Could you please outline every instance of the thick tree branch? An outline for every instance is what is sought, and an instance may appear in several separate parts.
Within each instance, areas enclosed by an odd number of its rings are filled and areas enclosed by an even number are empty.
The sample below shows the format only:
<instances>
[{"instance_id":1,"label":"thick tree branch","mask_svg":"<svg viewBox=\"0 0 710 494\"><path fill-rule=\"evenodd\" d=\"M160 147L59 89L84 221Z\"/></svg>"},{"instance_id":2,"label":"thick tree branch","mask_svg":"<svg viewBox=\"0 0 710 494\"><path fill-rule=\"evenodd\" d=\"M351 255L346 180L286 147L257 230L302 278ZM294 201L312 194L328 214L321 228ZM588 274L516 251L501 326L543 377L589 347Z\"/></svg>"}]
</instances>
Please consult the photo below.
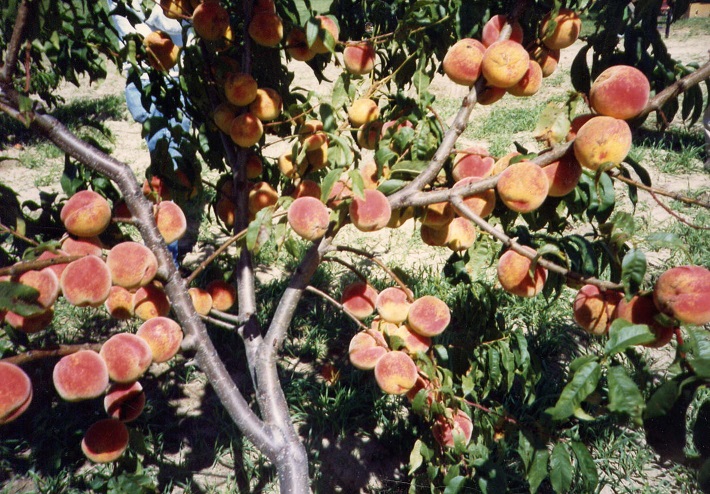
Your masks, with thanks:
<instances>
[{"instance_id":1,"label":"thick tree branch","mask_svg":"<svg viewBox=\"0 0 710 494\"><path fill-rule=\"evenodd\" d=\"M23 33L28 22L31 8L31 0L22 0L18 8L15 23L10 41L7 47L4 63L0 69L0 85L10 84L15 72L19 58L19 53L22 48Z\"/></svg>"},{"instance_id":2,"label":"thick tree branch","mask_svg":"<svg viewBox=\"0 0 710 494\"><path fill-rule=\"evenodd\" d=\"M692 73L685 76L666 88L662 91L654 96L649 102L638 118L642 118L654 111L660 111L664 104L671 99L675 98L683 92L709 78L710 78L710 60Z\"/></svg>"}]
</instances>

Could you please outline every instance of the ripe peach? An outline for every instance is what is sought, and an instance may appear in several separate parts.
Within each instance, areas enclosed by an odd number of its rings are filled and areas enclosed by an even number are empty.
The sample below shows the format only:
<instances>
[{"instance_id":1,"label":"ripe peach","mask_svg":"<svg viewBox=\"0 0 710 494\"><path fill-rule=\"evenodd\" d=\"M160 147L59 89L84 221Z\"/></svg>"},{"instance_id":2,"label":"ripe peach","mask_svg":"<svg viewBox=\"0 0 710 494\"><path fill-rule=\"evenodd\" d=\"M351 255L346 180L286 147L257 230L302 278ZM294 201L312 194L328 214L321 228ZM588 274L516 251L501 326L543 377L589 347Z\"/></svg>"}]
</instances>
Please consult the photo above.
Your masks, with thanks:
<instances>
[{"instance_id":1,"label":"ripe peach","mask_svg":"<svg viewBox=\"0 0 710 494\"><path fill-rule=\"evenodd\" d=\"M296 199L300 197L312 197L320 200L321 194L321 189L319 185L315 182L311 180L301 180L295 188L291 195Z\"/></svg>"},{"instance_id":2,"label":"ripe peach","mask_svg":"<svg viewBox=\"0 0 710 494\"><path fill-rule=\"evenodd\" d=\"M375 50L373 44L368 42L349 43L344 49L343 54L343 61L346 69L350 74L357 75L362 75L370 73L374 69L375 59Z\"/></svg>"},{"instance_id":3,"label":"ripe peach","mask_svg":"<svg viewBox=\"0 0 710 494\"><path fill-rule=\"evenodd\" d=\"M193 9L190 0L160 0L159 4L162 9L165 16L171 19L175 19L180 20L191 15Z\"/></svg>"},{"instance_id":4,"label":"ripe peach","mask_svg":"<svg viewBox=\"0 0 710 494\"><path fill-rule=\"evenodd\" d=\"M469 444L473 430L473 424L471 419L466 413L459 409L453 414L453 418L449 419L443 415L438 416L432 428L432 432L436 441L441 447L452 448L455 446L456 438L459 438L464 445Z\"/></svg>"},{"instance_id":5,"label":"ripe peach","mask_svg":"<svg viewBox=\"0 0 710 494\"><path fill-rule=\"evenodd\" d=\"M451 314L449 309L445 302L434 296L426 295L415 300L410 306L407 322L409 327L414 331L423 336L432 337L440 334L445 330L449 323L451 318Z\"/></svg>"},{"instance_id":6,"label":"ripe peach","mask_svg":"<svg viewBox=\"0 0 710 494\"><path fill-rule=\"evenodd\" d=\"M59 280L53 270L45 268L39 271L34 270L23 273L14 280L23 285L31 287L38 291L39 295L35 302L46 309L52 306L55 302L59 295L60 289Z\"/></svg>"},{"instance_id":7,"label":"ripe peach","mask_svg":"<svg viewBox=\"0 0 710 494\"><path fill-rule=\"evenodd\" d=\"M224 37L230 24L229 12L216 1L206 1L198 5L193 11L192 20L194 30L201 38L210 41L217 41Z\"/></svg>"},{"instance_id":8,"label":"ripe peach","mask_svg":"<svg viewBox=\"0 0 710 494\"><path fill-rule=\"evenodd\" d=\"M562 158L543 167L543 170L547 176L549 184L548 196L555 197L562 197L573 191L580 179L582 174L582 167L572 153L567 152Z\"/></svg>"},{"instance_id":9,"label":"ripe peach","mask_svg":"<svg viewBox=\"0 0 710 494\"><path fill-rule=\"evenodd\" d=\"M275 119L282 113L283 103L281 96L274 89L268 88L260 88L257 89L255 98L249 106L249 111L262 121L270 121Z\"/></svg>"},{"instance_id":10,"label":"ripe peach","mask_svg":"<svg viewBox=\"0 0 710 494\"><path fill-rule=\"evenodd\" d=\"M169 187L165 181L160 177L156 175L152 175L144 180L142 187L142 191L145 197L152 202L158 202L161 200L167 200L171 198L171 195ZM130 210L128 213L128 217L130 217Z\"/></svg>"},{"instance_id":11,"label":"ripe peach","mask_svg":"<svg viewBox=\"0 0 710 494\"><path fill-rule=\"evenodd\" d=\"M81 255L79 256L90 255L94 255L98 257L102 257L104 245L98 237L95 236L91 237L76 237L78 238L68 237L63 241L61 246L66 255L72 256Z\"/></svg>"},{"instance_id":12,"label":"ripe peach","mask_svg":"<svg viewBox=\"0 0 710 494\"><path fill-rule=\"evenodd\" d=\"M252 146L259 142L263 134L263 126L260 120L250 112L246 112L236 117L232 122L230 129L230 136L234 143L241 147L247 148Z\"/></svg>"},{"instance_id":13,"label":"ripe peach","mask_svg":"<svg viewBox=\"0 0 710 494\"><path fill-rule=\"evenodd\" d=\"M210 294L206 290L196 287L192 287L188 289L188 293L191 299L196 312L201 315L208 315L212 307L212 298ZM155 318L151 320L159 319Z\"/></svg>"},{"instance_id":14,"label":"ripe peach","mask_svg":"<svg viewBox=\"0 0 710 494\"><path fill-rule=\"evenodd\" d=\"M107 365L98 353L92 350L79 350L78 352L64 356L55 364L53 372L53 381L55 388L62 399L72 402L95 398L103 394L109 383L109 377Z\"/></svg>"},{"instance_id":15,"label":"ripe peach","mask_svg":"<svg viewBox=\"0 0 710 494\"><path fill-rule=\"evenodd\" d=\"M415 128L412 122L408 120L403 120L399 119L397 120L391 120L386 122L382 125L381 132L381 137L393 137L400 129L407 128Z\"/></svg>"},{"instance_id":16,"label":"ripe peach","mask_svg":"<svg viewBox=\"0 0 710 494\"><path fill-rule=\"evenodd\" d=\"M347 173L343 173L336 183L332 187L327 199L326 204L328 207L335 208L345 200L353 196L350 180Z\"/></svg>"},{"instance_id":17,"label":"ripe peach","mask_svg":"<svg viewBox=\"0 0 710 494\"><path fill-rule=\"evenodd\" d=\"M358 128L356 139L359 146L364 149L375 150L382 131L383 123L378 120L374 120Z\"/></svg>"},{"instance_id":18,"label":"ripe peach","mask_svg":"<svg viewBox=\"0 0 710 494\"><path fill-rule=\"evenodd\" d=\"M477 40L470 38L465 38L460 40L449 48L443 60L442 65L443 71L454 83L466 86L472 86L481 75L481 64L485 48L482 43Z\"/></svg>"},{"instance_id":19,"label":"ripe peach","mask_svg":"<svg viewBox=\"0 0 710 494\"><path fill-rule=\"evenodd\" d=\"M542 84L542 70L538 62L530 59L528 69L523 77L514 85L508 88L508 92L514 96L523 97L531 96L539 90Z\"/></svg>"},{"instance_id":20,"label":"ripe peach","mask_svg":"<svg viewBox=\"0 0 710 494\"><path fill-rule=\"evenodd\" d=\"M375 120L379 117L379 108L376 102L370 99L356 99L352 104L348 110L349 121L353 127L358 128L366 124Z\"/></svg>"},{"instance_id":21,"label":"ripe peach","mask_svg":"<svg viewBox=\"0 0 710 494\"><path fill-rule=\"evenodd\" d=\"M420 228L420 235L423 242L427 245L435 247L441 247L445 246L448 233L448 225L431 226L422 224Z\"/></svg>"},{"instance_id":22,"label":"ripe peach","mask_svg":"<svg viewBox=\"0 0 710 494\"><path fill-rule=\"evenodd\" d=\"M162 31L153 31L146 36L143 41L148 58L148 64L154 69L162 71L168 71L178 63L180 48L176 46L169 35Z\"/></svg>"},{"instance_id":23,"label":"ripe peach","mask_svg":"<svg viewBox=\"0 0 710 494\"><path fill-rule=\"evenodd\" d=\"M291 152L287 152L279 156L277 163L279 169L284 176L288 178L293 178L298 176L302 176L306 172L308 165L307 159L305 160L296 167L293 161L293 156Z\"/></svg>"},{"instance_id":24,"label":"ripe peach","mask_svg":"<svg viewBox=\"0 0 710 494\"><path fill-rule=\"evenodd\" d=\"M354 226L361 231L366 232L376 231L387 226L391 216L391 208L386 196L378 190L365 189L363 198L357 197L353 197L349 207L349 212L350 218Z\"/></svg>"},{"instance_id":25,"label":"ripe peach","mask_svg":"<svg viewBox=\"0 0 710 494\"><path fill-rule=\"evenodd\" d=\"M450 203L446 202L441 202L428 205L423 208L421 219L421 224L435 228L440 228L449 224L454 219L454 210Z\"/></svg>"},{"instance_id":26,"label":"ripe peach","mask_svg":"<svg viewBox=\"0 0 710 494\"><path fill-rule=\"evenodd\" d=\"M147 320L155 317L166 316L170 310L170 303L165 293L161 287L153 283L140 288L133 294L133 311L136 316L143 320Z\"/></svg>"},{"instance_id":27,"label":"ripe peach","mask_svg":"<svg viewBox=\"0 0 710 494\"><path fill-rule=\"evenodd\" d=\"M452 222L447 225L446 230L447 234L445 240L445 245L453 251L457 252L469 249L475 242L477 235L477 231L474 224L468 219L461 217L457 217L452 220Z\"/></svg>"},{"instance_id":28,"label":"ripe peach","mask_svg":"<svg viewBox=\"0 0 710 494\"><path fill-rule=\"evenodd\" d=\"M406 292L402 289L398 287L388 287L381 291L377 296L375 305L378 313L385 321L398 324L406 321L408 315L410 304Z\"/></svg>"},{"instance_id":29,"label":"ripe peach","mask_svg":"<svg viewBox=\"0 0 710 494\"><path fill-rule=\"evenodd\" d=\"M235 216L235 211L236 205L230 200L226 197L221 197L215 205L215 213L217 216L224 224L227 228L231 228L234 226Z\"/></svg>"},{"instance_id":30,"label":"ripe peach","mask_svg":"<svg viewBox=\"0 0 710 494\"><path fill-rule=\"evenodd\" d=\"M545 47L538 47L533 53L532 58L538 62L541 68L543 78L547 78L554 73L558 65L560 57L560 50L551 50Z\"/></svg>"},{"instance_id":31,"label":"ripe peach","mask_svg":"<svg viewBox=\"0 0 710 494\"><path fill-rule=\"evenodd\" d=\"M419 334L413 331L405 324L401 325L391 325L395 327L386 327L384 331L390 339L390 343L393 338L399 338L403 347L399 348L412 356L418 353L424 353L431 347L431 338Z\"/></svg>"},{"instance_id":32,"label":"ripe peach","mask_svg":"<svg viewBox=\"0 0 710 494\"><path fill-rule=\"evenodd\" d=\"M101 420L91 425L87 431L82 441L81 446L84 455L90 460L96 463L109 463L115 461L122 456L128 446L129 440L129 434L126 425L118 419L111 418Z\"/></svg>"},{"instance_id":33,"label":"ripe peach","mask_svg":"<svg viewBox=\"0 0 710 494\"><path fill-rule=\"evenodd\" d=\"M501 173L496 187L499 195L504 204L511 210L522 213L526 213L537 209L546 199L549 188L549 184L547 176L540 166L530 161L521 161L508 167Z\"/></svg>"},{"instance_id":34,"label":"ripe peach","mask_svg":"<svg viewBox=\"0 0 710 494\"><path fill-rule=\"evenodd\" d=\"M323 129L323 122L313 119L311 120L307 120L299 126L298 135L299 140L304 147L308 150L313 150L322 146L323 144L328 142L328 138Z\"/></svg>"},{"instance_id":35,"label":"ripe peach","mask_svg":"<svg viewBox=\"0 0 710 494\"><path fill-rule=\"evenodd\" d=\"M312 149L306 150L306 161L310 166L312 171L316 171L320 170L324 168L328 165L328 144L327 139L325 143L324 141L319 147Z\"/></svg>"},{"instance_id":36,"label":"ripe peach","mask_svg":"<svg viewBox=\"0 0 710 494\"><path fill-rule=\"evenodd\" d=\"M254 78L249 73L231 73L226 79L224 83L224 90L225 96L230 103L236 106L241 107L250 105L255 99L257 95L258 86Z\"/></svg>"},{"instance_id":37,"label":"ripe peach","mask_svg":"<svg viewBox=\"0 0 710 494\"><path fill-rule=\"evenodd\" d=\"M321 32L318 37L310 47L310 50L317 54L325 54L332 50L329 49L330 43L325 44L324 39L325 35L323 32L327 32L333 39L336 43L338 41L339 33L339 28L333 18L328 16L319 15L315 17L319 22Z\"/></svg>"},{"instance_id":38,"label":"ripe peach","mask_svg":"<svg viewBox=\"0 0 710 494\"><path fill-rule=\"evenodd\" d=\"M663 313L675 318L684 323L698 325L703 325L710 322L710 270L700 266L689 265L671 268L663 273L658 279L654 288L653 295L656 307Z\"/></svg>"},{"instance_id":39,"label":"ripe peach","mask_svg":"<svg viewBox=\"0 0 710 494\"><path fill-rule=\"evenodd\" d=\"M469 177L484 178L491 175L495 160L489 156L485 149L478 147L470 147L457 153L454 159L452 170L452 175L455 181L459 181L464 178Z\"/></svg>"},{"instance_id":40,"label":"ripe peach","mask_svg":"<svg viewBox=\"0 0 710 494\"><path fill-rule=\"evenodd\" d=\"M65 251L61 250L57 250L56 252L52 252L47 250L38 256L37 260L45 260L52 259L58 257L62 257L68 255ZM44 269L49 269L53 271L59 280L61 277L61 275L64 269L68 264L64 263L62 264L56 264L49 266Z\"/></svg>"},{"instance_id":41,"label":"ripe peach","mask_svg":"<svg viewBox=\"0 0 710 494\"><path fill-rule=\"evenodd\" d=\"M385 355L388 351L385 347L379 345L373 336L363 331L354 335L350 342L348 351L350 361L354 367L360 370L373 370L381 357Z\"/></svg>"},{"instance_id":42,"label":"ripe peach","mask_svg":"<svg viewBox=\"0 0 710 494\"><path fill-rule=\"evenodd\" d=\"M591 87L589 94L590 105L594 111L600 114L624 120L636 117L647 106L650 95L650 83L644 74L636 68L628 65L616 65L606 69L597 77Z\"/></svg>"},{"instance_id":43,"label":"ripe peach","mask_svg":"<svg viewBox=\"0 0 710 494\"><path fill-rule=\"evenodd\" d=\"M377 165L374 161L370 161L363 164L361 164L358 171L363 181L363 185L365 189L376 189L379 180L378 175L378 169Z\"/></svg>"},{"instance_id":44,"label":"ripe peach","mask_svg":"<svg viewBox=\"0 0 710 494\"><path fill-rule=\"evenodd\" d=\"M475 214L483 218L484 218L490 215L494 209L496 202L496 195L494 189L490 189L477 194L466 196L463 199L464 204ZM467 177L455 182L454 187L461 187L480 180L475 177Z\"/></svg>"},{"instance_id":45,"label":"ripe peach","mask_svg":"<svg viewBox=\"0 0 710 494\"><path fill-rule=\"evenodd\" d=\"M125 423L135 420L143 411L146 401L146 397L141 384L137 381L129 383L113 383L108 389L104 398L104 408L109 417Z\"/></svg>"},{"instance_id":46,"label":"ripe peach","mask_svg":"<svg viewBox=\"0 0 710 494\"><path fill-rule=\"evenodd\" d=\"M578 39L581 29L581 19L573 10L565 8L561 8L553 20L552 16L553 12L548 13L541 24L540 35L545 46L550 49L555 50L563 49L572 45Z\"/></svg>"},{"instance_id":47,"label":"ripe peach","mask_svg":"<svg viewBox=\"0 0 710 494\"><path fill-rule=\"evenodd\" d=\"M15 329L27 334L33 334L43 330L49 326L53 319L54 311L53 306L39 313L28 316L23 316L11 311L7 311L4 315L5 322Z\"/></svg>"},{"instance_id":48,"label":"ripe peach","mask_svg":"<svg viewBox=\"0 0 710 494\"><path fill-rule=\"evenodd\" d=\"M477 95L477 101L480 105L484 105L484 106L493 104L501 99L507 92L505 88L501 88L488 85Z\"/></svg>"},{"instance_id":49,"label":"ripe peach","mask_svg":"<svg viewBox=\"0 0 710 494\"><path fill-rule=\"evenodd\" d=\"M298 61L309 61L315 57L316 53L308 47L305 31L299 27L294 27L289 33L286 40L286 51L292 58Z\"/></svg>"},{"instance_id":50,"label":"ripe peach","mask_svg":"<svg viewBox=\"0 0 710 494\"><path fill-rule=\"evenodd\" d=\"M375 310L376 300L378 293L372 286L361 281L352 283L344 288L341 298L342 305L355 317L361 320L366 318L373 314Z\"/></svg>"},{"instance_id":51,"label":"ripe peach","mask_svg":"<svg viewBox=\"0 0 710 494\"><path fill-rule=\"evenodd\" d=\"M0 361L0 381L2 384L2 388L0 392L0 425L8 423L16 418L28 407L33 395L33 389L31 380L23 370L18 366L14 364Z\"/></svg>"},{"instance_id":52,"label":"ripe peach","mask_svg":"<svg viewBox=\"0 0 710 494\"><path fill-rule=\"evenodd\" d=\"M398 228L404 224L405 222L414 217L415 211L413 207L408 207L401 209L393 210L390 220L387 225L388 228Z\"/></svg>"},{"instance_id":53,"label":"ripe peach","mask_svg":"<svg viewBox=\"0 0 710 494\"><path fill-rule=\"evenodd\" d=\"M212 116L216 126L224 133L229 134L232 121L238 115L235 107L228 103L220 103L214 110Z\"/></svg>"},{"instance_id":54,"label":"ripe peach","mask_svg":"<svg viewBox=\"0 0 710 494\"><path fill-rule=\"evenodd\" d=\"M248 204L249 210L252 214L255 214L262 209L275 205L279 197L278 193L267 182L261 181L254 185L249 192Z\"/></svg>"},{"instance_id":55,"label":"ripe peach","mask_svg":"<svg viewBox=\"0 0 710 494\"><path fill-rule=\"evenodd\" d=\"M143 375L152 362L152 352L150 347L146 341L137 335L129 333L118 333L109 338L101 347L99 354L105 362L109 377L115 382L126 383L135 381Z\"/></svg>"},{"instance_id":56,"label":"ripe peach","mask_svg":"<svg viewBox=\"0 0 710 494\"><path fill-rule=\"evenodd\" d=\"M486 23L483 28L481 37L483 45L487 47L491 45L498 40L501 31L508 21L507 16L498 14L493 16ZM515 21L512 25L512 30L509 39L522 44L523 38L523 32L522 27L519 22Z\"/></svg>"},{"instance_id":57,"label":"ripe peach","mask_svg":"<svg viewBox=\"0 0 710 494\"><path fill-rule=\"evenodd\" d=\"M156 317L146 321L141 325L136 333L137 337L145 341L150 349L151 358L153 362L160 363L168 361L179 351L183 338L183 333L179 324L170 318L164 317Z\"/></svg>"},{"instance_id":58,"label":"ripe peach","mask_svg":"<svg viewBox=\"0 0 710 494\"><path fill-rule=\"evenodd\" d=\"M263 166L262 161L258 154L252 152L248 154L245 166L247 179L254 179L260 177L263 170Z\"/></svg>"},{"instance_id":59,"label":"ripe peach","mask_svg":"<svg viewBox=\"0 0 710 494\"><path fill-rule=\"evenodd\" d=\"M418 370L416 365L409 355L401 351L391 351L382 356L377 362L374 369L375 377L379 386L385 393L390 394L399 395L404 394L414 386L417 380L418 374Z\"/></svg>"},{"instance_id":60,"label":"ripe peach","mask_svg":"<svg viewBox=\"0 0 710 494\"><path fill-rule=\"evenodd\" d=\"M173 201L163 201L154 206L154 216L158 229L166 244L169 244L182 238L187 230L187 220L181 207Z\"/></svg>"},{"instance_id":61,"label":"ripe peach","mask_svg":"<svg viewBox=\"0 0 710 494\"><path fill-rule=\"evenodd\" d=\"M494 43L488 47L483 56L481 64L482 72L489 85L504 88L509 88L519 82L525 75L529 67L529 55L523 46L516 42L511 40L502 40Z\"/></svg>"},{"instance_id":62,"label":"ripe peach","mask_svg":"<svg viewBox=\"0 0 710 494\"><path fill-rule=\"evenodd\" d=\"M115 319L122 320L130 319L133 315L133 293L120 286L112 286L110 290L109 295L105 302L105 306L110 316Z\"/></svg>"},{"instance_id":63,"label":"ripe peach","mask_svg":"<svg viewBox=\"0 0 710 494\"><path fill-rule=\"evenodd\" d=\"M157 259L150 249L144 245L136 242L129 241L120 243L113 247L109 252L106 258L106 264L110 270L113 284L129 289L133 289L144 286L152 281L157 273L158 265Z\"/></svg>"},{"instance_id":64,"label":"ripe peach","mask_svg":"<svg viewBox=\"0 0 710 494\"><path fill-rule=\"evenodd\" d=\"M590 120L596 116L593 114L584 114L576 117L572 120L570 125L570 129L566 137L566 141L571 141L575 139L577 134L581 127L585 124Z\"/></svg>"},{"instance_id":65,"label":"ripe peach","mask_svg":"<svg viewBox=\"0 0 710 494\"><path fill-rule=\"evenodd\" d=\"M90 237L98 235L104 231L109 224L111 219L111 209L107 201L98 193L88 190L83 190L76 193L66 201L60 213L60 218L68 232L81 237Z\"/></svg>"},{"instance_id":66,"label":"ripe peach","mask_svg":"<svg viewBox=\"0 0 710 494\"><path fill-rule=\"evenodd\" d=\"M573 303L573 315L574 319L586 332L596 335L601 335L606 334L613 319L613 315L617 305L624 295L616 291L609 290L602 292L597 286L588 284L583 286L578 292Z\"/></svg>"},{"instance_id":67,"label":"ripe peach","mask_svg":"<svg viewBox=\"0 0 710 494\"><path fill-rule=\"evenodd\" d=\"M233 306L236 301L237 295L236 288L232 285L222 280L214 280L209 282L205 288L212 296L213 304L212 308L220 311L228 311Z\"/></svg>"},{"instance_id":68,"label":"ripe peach","mask_svg":"<svg viewBox=\"0 0 710 494\"><path fill-rule=\"evenodd\" d=\"M498 159L494 165L492 172L492 175L496 175L499 174L508 167L509 167L513 158L520 155L520 153L516 151L509 153Z\"/></svg>"},{"instance_id":69,"label":"ripe peach","mask_svg":"<svg viewBox=\"0 0 710 494\"><path fill-rule=\"evenodd\" d=\"M316 240L322 237L327 230L330 220L330 215L328 209L319 199L312 197L302 197L295 200L289 208L287 215L288 222L291 227L298 235L306 240Z\"/></svg>"},{"instance_id":70,"label":"ripe peach","mask_svg":"<svg viewBox=\"0 0 710 494\"><path fill-rule=\"evenodd\" d=\"M655 305L652 293L642 295L636 295L627 301L625 297L620 300L612 319L620 318L635 324L646 324L656 336L655 340L644 345L649 347L658 348L670 342L675 330L672 326L665 326L656 321L656 316L661 313Z\"/></svg>"},{"instance_id":71,"label":"ripe peach","mask_svg":"<svg viewBox=\"0 0 710 494\"><path fill-rule=\"evenodd\" d=\"M533 276L531 276L532 262L529 258L518 253L511 249L505 252L499 260L497 270L498 279L504 289L510 293L522 297L533 297L542 291L547 277L547 270L540 265L536 265ZM535 250L526 246L524 249L531 254L536 254Z\"/></svg>"},{"instance_id":72,"label":"ripe peach","mask_svg":"<svg viewBox=\"0 0 710 494\"><path fill-rule=\"evenodd\" d=\"M111 277L111 271L103 260L96 256L88 255L69 264L64 270L60 279L63 296L70 304L80 307L90 306L97 307L104 303L108 297L112 282Z\"/></svg>"},{"instance_id":73,"label":"ripe peach","mask_svg":"<svg viewBox=\"0 0 710 494\"><path fill-rule=\"evenodd\" d=\"M616 166L624 160L631 148L632 138L630 127L624 120L606 116L596 116L587 121L577 132L573 147L576 158L583 167L596 171L603 163L611 163Z\"/></svg>"},{"instance_id":74,"label":"ripe peach","mask_svg":"<svg viewBox=\"0 0 710 494\"><path fill-rule=\"evenodd\" d=\"M258 12L253 15L248 27L249 36L259 45L267 47L277 47L283 37L283 23L281 19L276 13L268 12Z\"/></svg>"}]
</instances>

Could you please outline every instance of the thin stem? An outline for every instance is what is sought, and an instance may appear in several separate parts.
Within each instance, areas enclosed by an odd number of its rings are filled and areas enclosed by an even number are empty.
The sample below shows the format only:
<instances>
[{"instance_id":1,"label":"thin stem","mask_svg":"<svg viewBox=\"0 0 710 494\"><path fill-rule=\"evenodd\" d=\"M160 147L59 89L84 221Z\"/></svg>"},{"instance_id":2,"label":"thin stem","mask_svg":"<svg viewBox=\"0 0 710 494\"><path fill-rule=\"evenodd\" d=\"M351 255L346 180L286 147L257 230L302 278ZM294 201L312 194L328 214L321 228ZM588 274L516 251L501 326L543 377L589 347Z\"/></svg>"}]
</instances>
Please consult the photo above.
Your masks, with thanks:
<instances>
[{"instance_id":1,"label":"thin stem","mask_svg":"<svg viewBox=\"0 0 710 494\"><path fill-rule=\"evenodd\" d=\"M366 330L369 328L361 322L355 315L344 306L336 300L331 297L324 292L310 285L306 287L306 291L317 295L325 300L352 319L355 324L362 330Z\"/></svg>"},{"instance_id":2,"label":"thin stem","mask_svg":"<svg viewBox=\"0 0 710 494\"><path fill-rule=\"evenodd\" d=\"M75 353L81 350L92 350L98 352L103 344L100 343L88 344L60 345L55 348L47 348L30 350L11 357L0 359L0 362L5 362L17 365L21 365L35 361L44 359L61 357Z\"/></svg>"},{"instance_id":3,"label":"thin stem","mask_svg":"<svg viewBox=\"0 0 710 494\"><path fill-rule=\"evenodd\" d=\"M5 232L22 240L34 246L39 246L39 243L12 229L1 223L0 224L0 230Z\"/></svg>"}]
</instances>

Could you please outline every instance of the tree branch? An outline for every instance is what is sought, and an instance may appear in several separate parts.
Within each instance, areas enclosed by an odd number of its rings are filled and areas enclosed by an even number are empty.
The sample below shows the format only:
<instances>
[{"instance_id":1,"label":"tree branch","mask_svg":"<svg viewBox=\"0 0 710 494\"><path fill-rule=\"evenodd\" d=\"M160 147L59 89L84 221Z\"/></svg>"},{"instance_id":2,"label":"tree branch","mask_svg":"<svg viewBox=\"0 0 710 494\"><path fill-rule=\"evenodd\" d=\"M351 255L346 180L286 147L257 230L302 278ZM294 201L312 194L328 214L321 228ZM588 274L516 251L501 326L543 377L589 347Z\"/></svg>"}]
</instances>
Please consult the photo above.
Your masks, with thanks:
<instances>
[{"instance_id":1,"label":"tree branch","mask_svg":"<svg viewBox=\"0 0 710 494\"><path fill-rule=\"evenodd\" d=\"M0 85L10 85L19 59L19 53L22 48L22 43L23 33L29 19L30 8L32 0L22 0L18 8L15 23L10 41L7 47L5 61L0 70Z\"/></svg>"}]
</instances>

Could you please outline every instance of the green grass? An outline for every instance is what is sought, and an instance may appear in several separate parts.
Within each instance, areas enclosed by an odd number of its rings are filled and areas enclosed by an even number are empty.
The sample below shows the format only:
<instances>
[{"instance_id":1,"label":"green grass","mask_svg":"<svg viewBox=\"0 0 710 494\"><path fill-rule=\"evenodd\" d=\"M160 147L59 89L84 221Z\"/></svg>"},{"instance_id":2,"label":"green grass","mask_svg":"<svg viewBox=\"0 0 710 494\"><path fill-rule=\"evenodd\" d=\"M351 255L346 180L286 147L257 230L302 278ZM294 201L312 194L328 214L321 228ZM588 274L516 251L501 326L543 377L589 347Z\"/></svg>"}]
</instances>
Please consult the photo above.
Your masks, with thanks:
<instances>
[{"instance_id":1,"label":"green grass","mask_svg":"<svg viewBox=\"0 0 710 494\"><path fill-rule=\"evenodd\" d=\"M681 40L690 39L698 35L706 35L710 30L710 18L695 17L697 18L680 19L671 25L671 37L677 37Z\"/></svg>"},{"instance_id":2,"label":"green grass","mask_svg":"<svg viewBox=\"0 0 710 494\"><path fill-rule=\"evenodd\" d=\"M681 127L673 127L663 132L644 128L637 131L637 137L634 147L634 157L644 166L650 165L667 174L678 174L703 171L704 148L705 144L703 135L698 125L689 129Z\"/></svg>"}]
</instances>

